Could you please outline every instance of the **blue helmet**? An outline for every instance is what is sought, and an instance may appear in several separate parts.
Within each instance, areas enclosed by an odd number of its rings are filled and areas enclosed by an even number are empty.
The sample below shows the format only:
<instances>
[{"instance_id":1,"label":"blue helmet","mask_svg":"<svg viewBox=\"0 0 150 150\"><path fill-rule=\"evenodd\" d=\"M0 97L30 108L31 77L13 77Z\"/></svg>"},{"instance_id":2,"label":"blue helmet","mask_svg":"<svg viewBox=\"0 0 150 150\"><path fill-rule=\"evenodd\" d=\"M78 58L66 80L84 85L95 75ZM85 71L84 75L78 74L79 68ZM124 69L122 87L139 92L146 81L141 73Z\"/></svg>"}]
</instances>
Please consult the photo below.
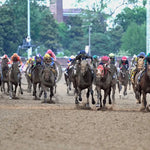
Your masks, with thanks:
<instances>
[{"instance_id":1,"label":"blue helmet","mask_svg":"<svg viewBox=\"0 0 150 150\"><path fill-rule=\"evenodd\" d=\"M86 54L85 50L81 50L79 54Z\"/></svg>"},{"instance_id":2,"label":"blue helmet","mask_svg":"<svg viewBox=\"0 0 150 150\"><path fill-rule=\"evenodd\" d=\"M145 55L146 57L145 52L140 52L138 55L138 57L145 57Z\"/></svg>"}]
</instances>

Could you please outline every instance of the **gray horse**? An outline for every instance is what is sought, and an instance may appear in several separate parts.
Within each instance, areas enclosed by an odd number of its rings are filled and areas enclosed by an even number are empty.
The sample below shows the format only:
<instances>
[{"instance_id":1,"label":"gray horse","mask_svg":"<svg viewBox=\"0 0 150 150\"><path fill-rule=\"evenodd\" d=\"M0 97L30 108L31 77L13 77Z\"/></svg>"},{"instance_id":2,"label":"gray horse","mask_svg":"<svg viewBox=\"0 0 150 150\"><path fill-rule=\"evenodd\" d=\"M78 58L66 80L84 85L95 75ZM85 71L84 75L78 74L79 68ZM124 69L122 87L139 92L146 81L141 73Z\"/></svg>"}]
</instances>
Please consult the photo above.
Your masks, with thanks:
<instances>
[{"instance_id":1,"label":"gray horse","mask_svg":"<svg viewBox=\"0 0 150 150\"><path fill-rule=\"evenodd\" d=\"M8 60L6 59L2 59L1 65L2 79L1 81L2 83L1 91L4 91L4 94L6 92L5 87L5 82L7 85L7 93L9 93L9 71Z\"/></svg>"},{"instance_id":2,"label":"gray horse","mask_svg":"<svg viewBox=\"0 0 150 150\"><path fill-rule=\"evenodd\" d=\"M87 103L86 106L89 107L89 96L91 92L92 100L92 104L95 104L95 101L93 95L92 82L93 84L93 74L91 69L87 61L86 60L82 60L80 66L79 64L79 69L78 67L77 72L75 76L74 77L73 86L74 84L75 92L75 103L78 104L80 100L81 101L82 101L81 92L82 90L87 89L88 89L86 95L87 99Z\"/></svg>"},{"instance_id":3,"label":"gray horse","mask_svg":"<svg viewBox=\"0 0 150 150\"><path fill-rule=\"evenodd\" d=\"M51 64L47 65L49 64L45 64L42 71L41 80L41 88L42 86L39 96L40 98L42 94L44 91L44 101L42 102L47 103L47 102L51 103L55 103L52 101L52 97L54 96L54 91L53 91L56 84L55 77L55 70L49 65ZM50 101L47 101L47 92L49 88L50 90Z\"/></svg>"},{"instance_id":4,"label":"gray horse","mask_svg":"<svg viewBox=\"0 0 150 150\"><path fill-rule=\"evenodd\" d=\"M12 64L9 74L9 82L10 92L9 90L10 95L10 99L15 98L16 98L16 93L18 85L19 85L21 94L23 94L23 92L21 86L21 73L19 69L19 66L17 62L16 62Z\"/></svg>"}]
</instances>

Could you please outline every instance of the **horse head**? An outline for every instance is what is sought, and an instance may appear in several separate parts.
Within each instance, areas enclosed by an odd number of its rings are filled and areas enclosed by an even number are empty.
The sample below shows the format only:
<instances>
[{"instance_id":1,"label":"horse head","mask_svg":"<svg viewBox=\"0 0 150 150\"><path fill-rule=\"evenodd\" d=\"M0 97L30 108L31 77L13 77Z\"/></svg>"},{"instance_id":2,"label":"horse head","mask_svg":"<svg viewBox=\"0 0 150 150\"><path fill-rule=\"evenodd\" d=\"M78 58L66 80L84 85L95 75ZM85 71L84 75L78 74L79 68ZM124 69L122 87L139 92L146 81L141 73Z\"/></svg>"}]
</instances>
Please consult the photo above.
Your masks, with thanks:
<instances>
[{"instance_id":1,"label":"horse head","mask_svg":"<svg viewBox=\"0 0 150 150\"><path fill-rule=\"evenodd\" d=\"M15 80L17 82L18 82L21 76L21 74L19 68L19 64L17 63L13 63L11 67L11 78Z\"/></svg>"},{"instance_id":2,"label":"horse head","mask_svg":"<svg viewBox=\"0 0 150 150\"><path fill-rule=\"evenodd\" d=\"M54 75L54 71L56 71L49 65L45 65L43 70L44 80L47 81L51 81L55 79L53 79Z\"/></svg>"},{"instance_id":3,"label":"horse head","mask_svg":"<svg viewBox=\"0 0 150 150\"><path fill-rule=\"evenodd\" d=\"M96 70L96 76L100 78L103 78L105 73L104 66L103 65L99 65Z\"/></svg>"},{"instance_id":4,"label":"horse head","mask_svg":"<svg viewBox=\"0 0 150 150\"><path fill-rule=\"evenodd\" d=\"M89 68L89 65L87 61L86 60L82 60L80 66L81 71L80 69L81 73L81 74L85 75Z\"/></svg>"}]
</instances>

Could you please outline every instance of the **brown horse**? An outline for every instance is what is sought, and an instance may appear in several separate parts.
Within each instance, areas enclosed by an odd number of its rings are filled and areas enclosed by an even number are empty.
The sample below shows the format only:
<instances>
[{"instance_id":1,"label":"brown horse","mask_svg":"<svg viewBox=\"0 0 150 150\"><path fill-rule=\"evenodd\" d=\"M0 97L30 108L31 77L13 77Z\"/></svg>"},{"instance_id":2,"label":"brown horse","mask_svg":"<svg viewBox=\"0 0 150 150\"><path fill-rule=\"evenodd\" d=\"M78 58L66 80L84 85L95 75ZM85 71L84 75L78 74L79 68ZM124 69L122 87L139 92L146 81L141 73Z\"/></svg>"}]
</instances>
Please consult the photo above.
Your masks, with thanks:
<instances>
[{"instance_id":1,"label":"brown horse","mask_svg":"<svg viewBox=\"0 0 150 150\"><path fill-rule=\"evenodd\" d=\"M43 68L42 74L41 77L41 86L42 88L39 95L40 98L44 90L44 101L42 102L47 103L47 91L49 87L50 90L50 99L49 103L54 103L52 100L52 98L54 95L53 91L56 84L55 79L55 74L54 70L55 71L51 66L52 65L45 64Z\"/></svg>"},{"instance_id":2,"label":"brown horse","mask_svg":"<svg viewBox=\"0 0 150 150\"><path fill-rule=\"evenodd\" d=\"M149 65L148 63L147 68L141 75L141 72L138 73L135 77L135 88L134 86L135 95L136 99L140 102L138 103L141 103L141 95L143 96L142 101L142 103L141 110L145 110L149 111L149 105L148 107L146 97L147 93L150 93L150 63ZM140 80L139 82L139 78L138 80L139 76L141 77Z\"/></svg>"},{"instance_id":3,"label":"brown horse","mask_svg":"<svg viewBox=\"0 0 150 150\"><path fill-rule=\"evenodd\" d=\"M127 88L129 81L129 71L124 67L123 66L119 73L118 78L119 82L118 80L118 86L120 97L121 99L121 94L120 93L122 89L122 86L124 86L123 96L124 94L124 96L127 95Z\"/></svg>"},{"instance_id":4,"label":"brown horse","mask_svg":"<svg viewBox=\"0 0 150 150\"><path fill-rule=\"evenodd\" d=\"M5 82L7 85L7 93L9 93L9 71L8 60L6 59L2 59L1 67L2 71L1 69L2 73L2 81L1 79L2 84L1 91L4 91L4 94L6 92L5 87Z\"/></svg>"},{"instance_id":5,"label":"brown horse","mask_svg":"<svg viewBox=\"0 0 150 150\"><path fill-rule=\"evenodd\" d=\"M19 66L17 62L14 62L11 67L9 74L9 80L10 92L9 90L10 95L10 99L15 98L16 98L16 93L18 85L19 85L21 94L23 94L22 88L21 85L21 73L19 69Z\"/></svg>"},{"instance_id":6,"label":"brown horse","mask_svg":"<svg viewBox=\"0 0 150 150\"><path fill-rule=\"evenodd\" d=\"M31 81L33 85L33 95L35 100L36 100L40 99L37 97L37 86L38 84L40 88L41 81L41 77L42 65L40 64L36 65L31 71Z\"/></svg>"},{"instance_id":7,"label":"brown horse","mask_svg":"<svg viewBox=\"0 0 150 150\"><path fill-rule=\"evenodd\" d=\"M68 95L70 90L71 92L71 83L73 83L74 79L74 67L72 64L69 68L67 73L69 74L64 73L64 76L67 87L67 93Z\"/></svg>"},{"instance_id":8,"label":"brown horse","mask_svg":"<svg viewBox=\"0 0 150 150\"><path fill-rule=\"evenodd\" d=\"M86 95L87 99L87 103L86 106L89 107L89 96L91 92L92 100L92 104L95 104L95 101L93 95L92 82L93 84L93 74L91 69L87 61L86 60L82 60L77 71L76 75L74 77L73 85L75 89L75 104L78 104L80 100L81 101L82 101L81 92L82 90L87 89L88 89Z\"/></svg>"},{"instance_id":9,"label":"brown horse","mask_svg":"<svg viewBox=\"0 0 150 150\"><path fill-rule=\"evenodd\" d=\"M102 65L99 65L96 70L96 74L94 84L95 82L97 93L97 105L95 106L102 108L102 97L101 90L104 90L104 94L103 105L105 107L107 95L109 98L109 104L112 104L110 94L111 94L112 80L111 73L107 68Z\"/></svg>"}]
</instances>

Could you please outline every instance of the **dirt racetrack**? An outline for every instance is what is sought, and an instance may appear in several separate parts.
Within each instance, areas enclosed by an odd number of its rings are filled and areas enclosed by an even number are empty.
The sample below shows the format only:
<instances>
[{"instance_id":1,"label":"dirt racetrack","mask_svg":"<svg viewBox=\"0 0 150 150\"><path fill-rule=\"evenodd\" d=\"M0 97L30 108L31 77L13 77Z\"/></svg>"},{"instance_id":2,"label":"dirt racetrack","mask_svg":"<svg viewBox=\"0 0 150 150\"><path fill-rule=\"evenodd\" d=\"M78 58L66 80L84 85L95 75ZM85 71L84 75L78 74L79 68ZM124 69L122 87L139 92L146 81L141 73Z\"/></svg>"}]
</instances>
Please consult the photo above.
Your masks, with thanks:
<instances>
[{"instance_id":1,"label":"dirt racetrack","mask_svg":"<svg viewBox=\"0 0 150 150\"><path fill-rule=\"evenodd\" d=\"M73 92L68 96L66 92L66 87L63 76L61 80L57 85L57 92L53 100L56 101L56 104L42 104L40 100L33 100L32 94L26 92L27 85L23 85L24 93L23 95L18 95L19 99L15 100L9 100L9 96L0 92L0 150L150 150L150 112L139 112L140 105L136 103L132 90L128 90L128 96L119 100L118 94L116 94L116 103L112 110L107 101L108 110L104 111L97 111L95 106L91 105L92 109L90 110L80 109L75 106L74 101ZM118 90L115 92L118 93Z\"/></svg>"}]
</instances>

